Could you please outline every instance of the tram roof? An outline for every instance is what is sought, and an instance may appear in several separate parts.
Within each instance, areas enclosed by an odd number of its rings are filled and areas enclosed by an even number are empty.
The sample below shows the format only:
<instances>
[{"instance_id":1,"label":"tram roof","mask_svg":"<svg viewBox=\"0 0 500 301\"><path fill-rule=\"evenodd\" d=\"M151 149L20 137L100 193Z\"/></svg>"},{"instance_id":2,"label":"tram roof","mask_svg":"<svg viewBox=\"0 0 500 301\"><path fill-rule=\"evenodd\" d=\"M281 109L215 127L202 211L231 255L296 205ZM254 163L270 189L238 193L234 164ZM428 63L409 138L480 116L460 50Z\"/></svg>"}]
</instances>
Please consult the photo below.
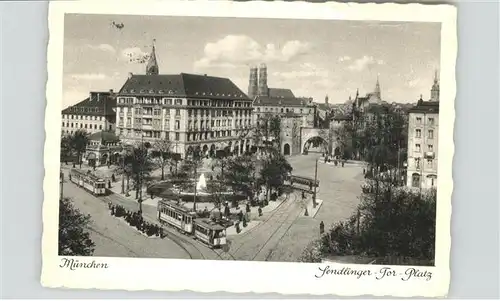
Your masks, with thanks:
<instances>
[{"instance_id":1,"label":"tram roof","mask_svg":"<svg viewBox=\"0 0 500 301\"><path fill-rule=\"evenodd\" d=\"M201 219L196 219L196 223L201 226L212 230L225 230L225 227L206 218L199 218Z\"/></svg>"},{"instance_id":2,"label":"tram roof","mask_svg":"<svg viewBox=\"0 0 500 301\"><path fill-rule=\"evenodd\" d=\"M89 173L86 171L81 170L77 169L72 169L71 172L73 173L77 173L90 178L97 181L105 181L102 178L94 174L90 173Z\"/></svg>"},{"instance_id":3,"label":"tram roof","mask_svg":"<svg viewBox=\"0 0 500 301\"><path fill-rule=\"evenodd\" d=\"M178 211L180 211L184 213L195 214L192 210L181 205L176 203L176 202L169 200L160 200L159 203L166 205Z\"/></svg>"}]
</instances>

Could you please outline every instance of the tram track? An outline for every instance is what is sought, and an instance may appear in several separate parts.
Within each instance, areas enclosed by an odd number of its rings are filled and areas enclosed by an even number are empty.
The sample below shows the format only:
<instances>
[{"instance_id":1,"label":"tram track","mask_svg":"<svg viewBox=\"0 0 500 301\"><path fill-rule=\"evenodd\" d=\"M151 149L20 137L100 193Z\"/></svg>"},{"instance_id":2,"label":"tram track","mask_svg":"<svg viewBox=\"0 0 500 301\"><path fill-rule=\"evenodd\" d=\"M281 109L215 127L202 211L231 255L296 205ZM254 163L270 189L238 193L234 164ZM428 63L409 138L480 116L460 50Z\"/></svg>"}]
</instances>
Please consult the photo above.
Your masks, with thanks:
<instances>
[{"instance_id":1,"label":"tram track","mask_svg":"<svg viewBox=\"0 0 500 301\"><path fill-rule=\"evenodd\" d=\"M296 196L293 194L289 194L284 202L287 202L287 206L285 207L282 206L266 219L261 225L269 225L273 217L277 217L277 219L273 221L279 225L266 240L264 244L263 244L252 258L253 261L256 257L268 243L278 230L281 229L281 224L285 222L289 218L290 214L287 209L297 204L295 202ZM252 237L246 240L240 244L236 250L232 252L236 257L239 251L250 242L258 237ZM260 233L254 231L251 234L257 233L256 236ZM258 227L255 227L253 230ZM291 196L293 195L293 199ZM296 220L297 216L294 220Z\"/></svg>"},{"instance_id":2,"label":"tram track","mask_svg":"<svg viewBox=\"0 0 500 301\"><path fill-rule=\"evenodd\" d=\"M285 222L288 221L291 214L287 214L284 220L279 222L280 225L276 228L259 249L252 258L251 260L254 261L261 253L275 236L281 229L283 229ZM286 234L298 218L302 212L302 208L299 208L298 215L297 213L286 228L282 235L280 235L273 248L271 248L269 253L268 253L264 259L264 261L267 261L272 254L273 249L280 241ZM293 200L292 203L293 205Z\"/></svg>"}]
</instances>

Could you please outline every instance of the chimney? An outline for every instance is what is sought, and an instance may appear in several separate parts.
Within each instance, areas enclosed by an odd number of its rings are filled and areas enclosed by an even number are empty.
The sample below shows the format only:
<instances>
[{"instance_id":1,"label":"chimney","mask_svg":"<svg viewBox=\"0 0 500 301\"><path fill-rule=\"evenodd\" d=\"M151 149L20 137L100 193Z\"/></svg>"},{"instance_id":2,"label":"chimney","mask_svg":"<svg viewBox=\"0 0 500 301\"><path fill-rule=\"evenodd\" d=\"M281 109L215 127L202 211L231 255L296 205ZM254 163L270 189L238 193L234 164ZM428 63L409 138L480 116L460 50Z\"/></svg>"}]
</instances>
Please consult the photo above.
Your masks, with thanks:
<instances>
[{"instance_id":1,"label":"chimney","mask_svg":"<svg viewBox=\"0 0 500 301\"><path fill-rule=\"evenodd\" d=\"M128 74L128 79L132 78L133 74L134 73L130 72Z\"/></svg>"},{"instance_id":2,"label":"chimney","mask_svg":"<svg viewBox=\"0 0 500 301\"><path fill-rule=\"evenodd\" d=\"M109 92L111 95L114 93L113 89L110 89Z\"/></svg>"}]
</instances>

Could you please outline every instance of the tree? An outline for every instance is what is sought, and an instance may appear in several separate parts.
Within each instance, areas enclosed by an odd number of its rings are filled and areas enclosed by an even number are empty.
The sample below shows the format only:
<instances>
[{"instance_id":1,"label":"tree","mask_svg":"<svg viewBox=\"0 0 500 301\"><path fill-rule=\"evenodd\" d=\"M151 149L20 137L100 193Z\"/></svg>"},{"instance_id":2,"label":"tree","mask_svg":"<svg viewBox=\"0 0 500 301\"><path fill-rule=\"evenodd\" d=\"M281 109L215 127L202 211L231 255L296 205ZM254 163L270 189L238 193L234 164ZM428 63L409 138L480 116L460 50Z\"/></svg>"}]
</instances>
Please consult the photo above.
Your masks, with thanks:
<instances>
[{"instance_id":1,"label":"tree","mask_svg":"<svg viewBox=\"0 0 500 301\"><path fill-rule=\"evenodd\" d=\"M241 155L243 156L233 157L227 159L226 170L223 175L223 181L232 188L233 192L240 192L249 198L252 199L255 193L254 189L254 185L255 179L253 175L256 167L252 156L248 155Z\"/></svg>"},{"instance_id":2,"label":"tree","mask_svg":"<svg viewBox=\"0 0 500 301\"><path fill-rule=\"evenodd\" d=\"M84 216L78 209L74 207L69 198L64 198L59 200L59 223L58 246L58 252L60 256L89 256L93 255L95 244L90 238L90 235L87 229L90 223L90 215Z\"/></svg>"},{"instance_id":3,"label":"tree","mask_svg":"<svg viewBox=\"0 0 500 301\"><path fill-rule=\"evenodd\" d=\"M331 230L321 237L320 241L322 257L330 255L338 256L347 255L356 255L380 258L398 258L405 259L408 263L417 261L421 264L432 265L434 260L436 216L436 191L432 189L428 191L421 192L401 187L397 187L390 181L382 181L374 178L365 188L361 197L362 201L358 208L359 212L353 215L346 221L340 222L334 225Z\"/></svg>"},{"instance_id":4,"label":"tree","mask_svg":"<svg viewBox=\"0 0 500 301\"><path fill-rule=\"evenodd\" d=\"M254 141L256 141L258 145L261 144L261 147L265 150L271 148L280 149L281 120L280 116L269 113L263 115L258 119L253 133L254 135Z\"/></svg>"},{"instance_id":5,"label":"tree","mask_svg":"<svg viewBox=\"0 0 500 301\"><path fill-rule=\"evenodd\" d=\"M284 183L286 176L291 173L293 169L289 163L283 155L276 151L276 152L271 153L271 155L263 161L263 165L260 171L260 176L263 182L265 183L267 188L266 193L269 197L269 193L274 189L279 189Z\"/></svg>"},{"instance_id":6,"label":"tree","mask_svg":"<svg viewBox=\"0 0 500 301\"><path fill-rule=\"evenodd\" d=\"M153 159L161 169L161 180L164 180L165 178L164 174L165 168L169 163L172 157L171 152L171 147L172 145L170 140L166 139L160 139L162 140L157 140L153 145L153 150L151 153Z\"/></svg>"},{"instance_id":7,"label":"tree","mask_svg":"<svg viewBox=\"0 0 500 301\"><path fill-rule=\"evenodd\" d=\"M150 177L151 171L155 168L150 155L147 150L152 146L147 142L135 147L131 150L130 154L126 159L126 164L129 169L130 175L134 181L136 192L136 199L138 199L139 207L139 211L143 212L142 211L142 189L145 182L146 184L146 179Z\"/></svg>"},{"instance_id":8,"label":"tree","mask_svg":"<svg viewBox=\"0 0 500 301\"><path fill-rule=\"evenodd\" d=\"M90 135L85 131L83 130L77 130L70 136L69 137L69 142L71 149L75 151L77 153L77 157L78 163L81 169L82 161L82 156L84 153L88 144L89 140L88 136Z\"/></svg>"},{"instance_id":9,"label":"tree","mask_svg":"<svg viewBox=\"0 0 500 301\"><path fill-rule=\"evenodd\" d=\"M71 150L72 152L71 145L70 136L66 135L62 136L61 139L60 147L61 153L61 160L65 161L69 160L68 159L71 155Z\"/></svg>"}]
</instances>

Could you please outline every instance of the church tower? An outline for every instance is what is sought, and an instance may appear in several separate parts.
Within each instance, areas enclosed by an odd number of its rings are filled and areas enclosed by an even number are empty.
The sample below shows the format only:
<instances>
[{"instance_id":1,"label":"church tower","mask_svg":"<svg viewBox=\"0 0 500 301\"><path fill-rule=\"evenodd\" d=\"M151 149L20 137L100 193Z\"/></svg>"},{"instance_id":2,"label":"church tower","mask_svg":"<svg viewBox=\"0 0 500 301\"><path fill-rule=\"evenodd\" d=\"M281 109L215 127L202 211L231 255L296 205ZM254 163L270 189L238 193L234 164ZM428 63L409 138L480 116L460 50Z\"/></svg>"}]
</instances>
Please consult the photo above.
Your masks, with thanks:
<instances>
[{"instance_id":1,"label":"church tower","mask_svg":"<svg viewBox=\"0 0 500 301\"><path fill-rule=\"evenodd\" d=\"M378 100L382 100L381 96L381 92L379 80L379 76L377 74L377 79L375 89L373 93L378 99Z\"/></svg>"},{"instance_id":2,"label":"church tower","mask_svg":"<svg viewBox=\"0 0 500 301\"><path fill-rule=\"evenodd\" d=\"M263 63L262 63L259 68L258 88L258 95L261 96L268 96L269 92L268 86L267 83L267 68L265 64Z\"/></svg>"},{"instance_id":3,"label":"church tower","mask_svg":"<svg viewBox=\"0 0 500 301\"><path fill-rule=\"evenodd\" d=\"M253 100L258 94L258 69L256 66L252 66L250 69L249 83L248 90L248 94L249 98Z\"/></svg>"},{"instance_id":4,"label":"church tower","mask_svg":"<svg viewBox=\"0 0 500 301\"><path fill-rule=\"evenodd\" d=\"M329 103L329 98L327 94L325 97L325 103L328 107Z\"/></svg>"},{"instance_id":5,"label":"church tower","mask_svg":"<svg viewBox=\"0 0 500 301\"><path fill-rule=\"evenodd\" d=\"M433 85L431 89L431 101L439 101L440 87L438 77L438 72L436 69L435 74L434 81Z\"/></svg>"},{"instance_id":6,"label":"church tower","mask_svg":"<svg viewBox=\"0 0 500 301\"><path fill-rule=\"evenodd\" d=\"M159 73L159 69L156 56L155 49L155 40L153 40L152 50L146 67L146 75L158 75Z\"/></svg>"}]
</instances>

